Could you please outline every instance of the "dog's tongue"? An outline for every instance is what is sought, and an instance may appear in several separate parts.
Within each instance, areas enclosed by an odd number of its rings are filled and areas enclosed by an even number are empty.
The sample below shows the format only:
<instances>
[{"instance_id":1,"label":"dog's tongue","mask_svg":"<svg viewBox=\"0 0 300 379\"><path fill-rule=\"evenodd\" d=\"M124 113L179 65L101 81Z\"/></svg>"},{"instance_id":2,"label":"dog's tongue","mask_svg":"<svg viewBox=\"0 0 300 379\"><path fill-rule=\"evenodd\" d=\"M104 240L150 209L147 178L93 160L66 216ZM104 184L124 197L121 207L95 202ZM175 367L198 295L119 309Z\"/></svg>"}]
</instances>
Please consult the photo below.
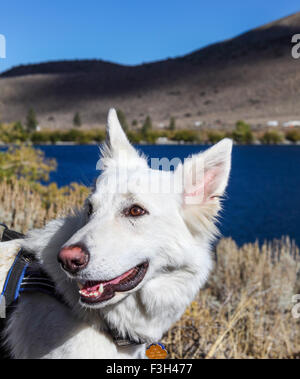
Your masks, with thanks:
<instances>
[{"instance_id":1,"label":"dog's tongue","mask_svg":"<svg viewBox=\"0 0 300 379\"><path fill-rule=\"evenodd\" d=\"M103 287L104 287L109 284L117 284L121 282L122 280L126 278L133 273L136 268L132 268L123 274L111 280L107 281L100 281L96 282L94 281L87 281L82 289L88 292L93 292L99 290L99 288L101 285L102 283Z\"/></svg>"},{"instance_id":2,"label":"dog's tongue","mask_svg":"<svg viewBox=\"0 0 300 379\"><path fill-rule=\"evenodd\" d=\"M110 280L104 281L88 281L83 285L79 282L78 282L80 298L83 303L88 303L93 304L104 301L108 300L114 297L115 293L123 292L127 292L131 290L137 286L143 278L145 274L148 267L148 262L143 263L131 269L119 276Z\"/></svg>"}]
</instances>

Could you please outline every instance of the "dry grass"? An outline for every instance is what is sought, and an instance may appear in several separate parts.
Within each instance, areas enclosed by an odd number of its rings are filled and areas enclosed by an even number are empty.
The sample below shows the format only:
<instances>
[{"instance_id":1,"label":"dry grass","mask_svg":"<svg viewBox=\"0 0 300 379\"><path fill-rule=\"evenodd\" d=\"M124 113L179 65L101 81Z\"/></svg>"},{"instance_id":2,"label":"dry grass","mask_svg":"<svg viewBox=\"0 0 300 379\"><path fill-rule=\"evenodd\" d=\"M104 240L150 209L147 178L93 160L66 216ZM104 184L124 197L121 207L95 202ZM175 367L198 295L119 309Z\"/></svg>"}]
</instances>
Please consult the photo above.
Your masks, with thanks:
<instances>
[{"instance_id":1,"label":"dry grass","mask_svg":"<svg viewBox=\"0 0 300 379\"><path fill-rule=\"evenodd\" d=\"M256 244L247 244L240 248L230 239L221 240L217 248L216 254L217 262L213 273L205 289L201 291L197 298L187 310L181 319L169 332L164 341L172 358L285 358L300 357L300 320L292 317L291 309L295 305L292 301L292 296L300 292L299 276L300 270L299 250L287 237L279 241L264 244L260 247Z\"/></svg>"},{"instance_id":2,"label":"dry grass","mask_svg":"<svg viewBox=\"0 0 300 379\"><path fill-rule=\"evenodd\" d=\"M256 244L247 244L240 248L230 239L222 239L216 248L216 265L208 283L182 317L167 334L163 340L171 358L287 358L300 357L300 319L292 318L292 295L300 293L300 271L299 249L286 237L280 241L273 241L260 247ZM75 206L81 206L89 190L75 184L72 189L65 188L60 190L54 185L50 185L46 191L35 190L23 181L4 182L0 183L0 220L19 231L25 231L31 228L41 226L47 221L65 213Z\"/></svg>"},{"instance_id":3,"label":"dry grass","mask_svg":"<svg viewBox=\"0 0 300 379\"><path fill-rule=\"evenodd\" d=\"M38 184L35 187L24 180L13 180L3 180L0 184L0 222L4 222L10 227L18 231L23 232L33 228L42 227L48 221L56 217L62 216L68 213L72 208L81 207L88 194L89 190L85 187L76 183L72 183L69 187L65 187L58 189L54 182L48 186L42 186Z\"/></svg>"}]
</instances>

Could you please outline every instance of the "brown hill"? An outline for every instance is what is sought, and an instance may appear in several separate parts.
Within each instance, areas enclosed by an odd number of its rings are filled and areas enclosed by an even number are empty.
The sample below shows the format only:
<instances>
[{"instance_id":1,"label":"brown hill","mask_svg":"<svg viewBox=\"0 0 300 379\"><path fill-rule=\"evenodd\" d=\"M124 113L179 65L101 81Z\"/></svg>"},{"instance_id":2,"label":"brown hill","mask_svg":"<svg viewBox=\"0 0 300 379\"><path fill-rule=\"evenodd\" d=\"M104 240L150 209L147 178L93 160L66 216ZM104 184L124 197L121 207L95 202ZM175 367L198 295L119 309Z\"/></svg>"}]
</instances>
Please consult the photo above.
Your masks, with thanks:
<instances>
[{"instance_id":1,"label":"brown hill","mask_svg":"<svg viewBox=\"0 0 300 379\"><path fill-rule=\"evenodd\" d=\"M291 55L291 39L293 34L300 33L300 12L293 15L252 30L233 39L211 45L182 57L136 66L125 66L97 60L51 62L17 67L0 74L0 113L3 121L23 120L30 106L35 109L41 125L48 127L70 127L75 112L79 111L86 126L104 124L108 108L112 106L122 109L126 114L129 121L135 120L142 121L147 115L151 115L156 124L167 123L171 115L177 118L177 125L192 126L196 120L204 121L207 125L230 124L241 118L257 125L272 119L283 121L290 119L300 119L300 59L293 59Z\"/></svg>"}]
</instances>

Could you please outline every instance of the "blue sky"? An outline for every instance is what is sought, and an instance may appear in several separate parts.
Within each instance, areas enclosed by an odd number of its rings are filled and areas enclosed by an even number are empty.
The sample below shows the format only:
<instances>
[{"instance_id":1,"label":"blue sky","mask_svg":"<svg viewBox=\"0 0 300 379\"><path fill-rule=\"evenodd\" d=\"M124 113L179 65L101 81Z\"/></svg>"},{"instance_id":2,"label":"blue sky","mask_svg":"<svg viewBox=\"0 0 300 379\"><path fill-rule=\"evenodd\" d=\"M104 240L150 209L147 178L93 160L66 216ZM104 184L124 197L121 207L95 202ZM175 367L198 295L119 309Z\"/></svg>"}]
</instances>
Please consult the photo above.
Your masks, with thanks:
<instances>
[{"instance_id":1,"label":"blue sky","mask_svg":"<svg viewBox=\"0 0 300 379\"><path fill-rule=\"evenodd\" d=\"M300 10L299 0L284 1L280 0L267 1L257 0L218 0L205 1L197 0L151 0L88 0L84 1L72 0L12 0L0 2L0 34L5 35L7 44L7 59L0 59L0 72L15 65L53 60L67 59L96 58L126 64L137 64L182 55L214 42L233 37L252 28L285 16Z\"/></svg>"}]
</instances>

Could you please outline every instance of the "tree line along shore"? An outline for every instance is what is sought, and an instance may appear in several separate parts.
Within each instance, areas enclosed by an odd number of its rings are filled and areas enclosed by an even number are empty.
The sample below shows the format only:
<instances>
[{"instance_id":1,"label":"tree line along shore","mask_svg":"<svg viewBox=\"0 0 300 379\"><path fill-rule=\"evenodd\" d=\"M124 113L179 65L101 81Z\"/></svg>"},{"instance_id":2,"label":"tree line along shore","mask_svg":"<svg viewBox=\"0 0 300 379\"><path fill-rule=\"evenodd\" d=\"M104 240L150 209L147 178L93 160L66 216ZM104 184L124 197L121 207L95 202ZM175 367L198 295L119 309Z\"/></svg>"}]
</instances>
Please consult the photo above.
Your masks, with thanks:
<instances>
[{"instance_id":1,"label":"tree line along shore","mask_svg":"<svg viewBox=\"0 0 300 379\"><path fill-rule=\"evenodd\" d=\"M180 129L176 128L176 122L175 118L171 117L168 125L163 129L154 129L152 122L151 117L147 116L143 124L140 127L135 120L129 125L123 112L118 110L118 117L130 141L135 144L140 144L144 143L153 144L178 144L182 143L197 144L213 144L226 137L231 138L238 144L296 144L300 143L300 128L296 128L283 129L271 127L260 131L252 129L251 125L242 120L237 121L234 128L231 131L219 129L207 129L199 127L195 130L190 128ZM80 114L76 113L73 120L73 128L66 130L42 130L38 123L35 113L31 108L28 113L24 124L19 121L10 124L0 123L0 144L11 144L25 142L30 142L34 144L50 144L65 143L84 144L101 143L105 138L105 131L103 128L91 129L83 129Z\"/></svg>"}]
</instances>

